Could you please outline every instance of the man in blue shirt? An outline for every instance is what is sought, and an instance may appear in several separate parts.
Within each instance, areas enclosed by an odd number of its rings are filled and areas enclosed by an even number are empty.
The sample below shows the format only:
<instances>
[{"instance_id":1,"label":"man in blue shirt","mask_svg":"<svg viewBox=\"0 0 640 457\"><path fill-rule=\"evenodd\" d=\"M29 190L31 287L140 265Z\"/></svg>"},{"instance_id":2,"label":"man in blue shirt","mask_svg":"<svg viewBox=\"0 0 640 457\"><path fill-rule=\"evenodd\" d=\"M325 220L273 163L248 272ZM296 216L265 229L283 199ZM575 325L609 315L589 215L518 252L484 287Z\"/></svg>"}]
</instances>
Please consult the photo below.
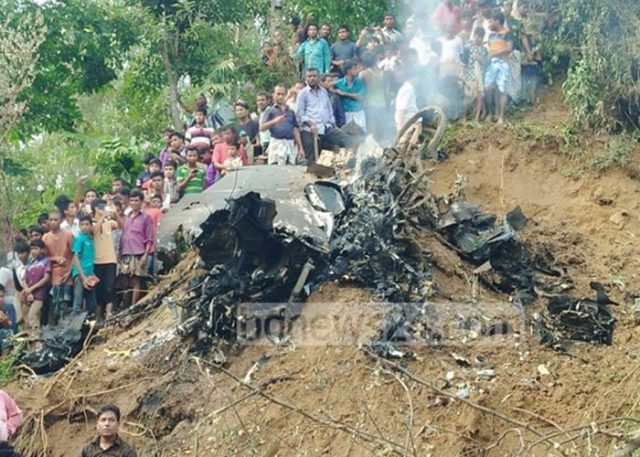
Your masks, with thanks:
<instances>
[{"instance_id":1,"label":"man in blue shirt","mask_svg":"<svg viewBox=\"0 0 640 457\"><path fill-rule=\"evenodd\" d=\"M353 122L360 127L363 133L366 133L366 121L364 109L365 83L358 75L360 71L360 64L354 60L348 60L343 66L345 76L336 83L334 87L334 93L340 96L345 117L346 123Z\"/></svg>"},{"instance_id":2,"label":"man in blue shirt","mask_svg":"<svg viewBox=\"0 0 640 457\"><path fill-rule=\"evenodd\" d=\"M301 140L308 163L313 163L322 149L329 149L334 150L340 147L352 147L352 140L336 126L335 118L327 90L320 86L318 69L309 68L306 73L307 86L299 93L297 101L297 114L301 127Z\"/></svg>"},{"instance_id":3,"label":"man in blue shirt","mask_svg":"<svg viewBox=\"0 0 640 457\"><path fill-rule=\"evenodd\" d=\"M297 56L303 60L303 69L306 70L313 68L317 69L322 74L329 72L331 63L330 50L327 41L318 37L318 27L314 24L307 25L307 38L300 46L297 52Z\"/></svg>"},{"instance_id":4,"label":"man in blue shirt","mask_svg":"<svg viewBox=\"0 0 640 457\"><path fill-rule=\"evenodd\" d=\"M295 165L297 158L302 158L303 151L299 128L295 113L287 104L285 100L287 92L283 85L277 85L274 89L273 96L274 106L269 109L260 125L261 132L269 130L271 137L268 152L268 164L286 165L287 162Z\"/></svg>"},{"instance_id":5,"label":"man in blue shirt","mask_svg":"<svg viewBox=\"0 0 640 457\"><path fill-rule=\"evenodd\" d=\"M357 54L357 48L354 42L350 38L350 33L349 28L345 25L341 25L338 29L338 41L331 45L330 51L331 55L332 70L343 75L343 65L349 60L356 58Z\"/></svg>"}]
</instances>

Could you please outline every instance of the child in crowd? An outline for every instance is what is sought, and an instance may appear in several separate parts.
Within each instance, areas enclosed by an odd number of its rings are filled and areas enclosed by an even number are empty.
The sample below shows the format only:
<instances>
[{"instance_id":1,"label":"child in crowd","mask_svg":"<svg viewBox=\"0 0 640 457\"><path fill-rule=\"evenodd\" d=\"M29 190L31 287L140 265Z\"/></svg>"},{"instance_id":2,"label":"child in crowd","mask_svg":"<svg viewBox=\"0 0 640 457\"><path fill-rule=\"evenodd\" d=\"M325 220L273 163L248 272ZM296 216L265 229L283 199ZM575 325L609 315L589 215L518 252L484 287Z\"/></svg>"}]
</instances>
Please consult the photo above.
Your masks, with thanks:
<instances>
[{"instance_id":1,"label":"child in crowd","mask_svg":"<svg viewBox=\"0 0 640 457\"><path fill-rule=\"evenodd\" d=\"M217 173L217 180L223 175L221 174L225 169L224 164L228 157L228 149L231 144L235 145L243 166L248 166L248 158L246 152L242 146L238 147L235 137L235 132L232 126L227 126L222 131L223 142L215 146L212 161Z\"/></svg>"},{"instance_id":2,"label":"child in crowd","mask_svg":"<svg viewBox=\"0 0 640 457\"><path fill-rule=\"evenodd\" d=\"M227 146L227 157L222 166L221 175L224 176L230 172L235 171L239 169L243 166L242 159L239 154L239 150L240 146L236 143L232 143Z\"/></svg>"},{"instance_id":3,"label":"child in crowd","mask_svg":"<svg viewBox=\"0 0 640 457\"><path fill-rule=\"evenodd\" d=\"M339 73L328 73L321 78L322 85L329 93L329 98L331 103L336 124L337 127L343 127L346 123L346 117L340 97L334 91L334 86L339 79Z\"/></svg>"},{"instance_id":4,"label":"child in crowd","mask_svg":"<svg viewBox=\"0 0 640 457\"><path fill-rule=\"evenodd\" d=\"M154 195L160 194L162 197L164 190L164 174L160 171L156 171L151 174L151 178L148 182L149 184L147 188L144 192L146 206L150 205L151 199Z\"/></svg>"},{"instance_id":5,"label":"child in crowd","mask_svg":"<svg viewBox=\"0 0 640 457\"><path fill-rule=\"evenodd\" d=\"M475 112L474 119L478 122L482 113L484 97L484 76L486 67L489 61L489 54L487 48L482 44L485 36L485 30L481 27L477 27L474 31L473 40L465 46L465 50L463 54L464 66L464 84L465 106L465 119L471 107L475 106Z\"/></svg>"},{"instance_id":6,"label":"child in crowd","mask_svg":"<svg viewBox=\"0 0 640 457\"><path fill-rule=\"evenodd\" d=\"M0 283L0 352L5 356L5 349L11 346L10 340L13 334L13 330L14 324L11 319L5 303L5 299L7 291L5 287Z\"/></svg>"},{"instance_id":7,"label":"child in crowd","mask_svg":"<svg viewBox=\"0 0 640 457\"><path fill-rule=\"evenodd\" d=\"M79 314L82 310L83 301L85 302L88 315L90 319L95 315L96 301L95 287L97 283L94 271L94 263L95 249L92 228L92 216L85 215L80 218L80 226L81 232L75 239L73 245L73 261L72 272L74 288L74 293L72 311L73 314Z\"/></svg>"},{"instance_id":8,"label":"child in crowd","mask_svg":"<svg viewBox=\"0 0 640 457\"><path fill-rule=\"evenodd\" d=\"M163 207L169 208L173 204L177 203L179 199L178 185L176 177L176 170L177 166L175 161L169 159L164 166L164 184L162 194L164 197Z\"/></svg>"},{"instance_id":9,"label":"child in crowd","mask_svg":"<svg viewBox=\"0 0 640 457\"><path fill-rule=\"evenodd\" d=\"M63 214L63 220L60 226L61 230L71 232L74 236L74 237L78 235L80 231L79 224L79 220L77 217L77 208L74 202L64 195L59 197L58 197L54 203Z\"/></svg>"},{"instance_id":10,"label":"child in crowd","mask_svg":"<svg viewBox=\"0 0 640 457\"><path fill-rule=\"evenodd\" d=\"M48 225L48 213L43 213L39 215L37 222L38 226L39 226L43 229L43 233L45 233L49 230Z\"/></svg>"},{"instance_id":11,"label":"child in crowd","mask_svg":"<svg viewBox=\"0 0 640 457\"><path fill-rule=\"evenodd\" d=\"M186 157L187 163L180 166L177 171L177 175L178 191L185 195L192 194L201 193L204 188L205 171L203 166L199 162L199 157L198 150L193 147L188 147Z\"/></svg>"},{"instance_id":12,"label":"child in crowd","mask_svg":"<svg viewBox=\"0 0 640 457\"><path fill-rule=\"evenodd\" d=\"M148 191L151 185L152 176L162 170L162 162L158 159L154 159L149 162L149 168L148 166L149 173L148 178L141 187L145 192Z\"/></svg>"},{"instance_id":13,"label":"child in crowd","mask_svg":"<svg viewBox=\"0 0 640 457\"><path fill-rule=\"evenodd\" d=\"M142 188L145 183L150 179L150 164L155 158L152 153L146 153L143 159L143 163L144 167L143 171L139 174L136 180L136 187Z\"/></svg>"},{"instance_id":14,"label":"child in crowd","mask_svg":"<svg viewBox=\"0 0 640 457\"><path fill-rule=\"evenodd\" d=\"M457 78L461 76L462 65L461 58L464 48L464 42L458 35L457 37L456 29L450 28L443 37L439 40L441 44L441 53L440 58L439 75L441 79L448 76L452 76Z\"/></svg>"},{"instance_id":15,"label":"child in crowd","mask_svg":"<svg viewBox=\"0 0 640 457\"><path fill-rule=\"evenodd\" d=\"M98 194L97 190L93 189L89 189L84 192L83 204L80 210L80 214L91 215L91 205L93 201L97 199Z\"/></svg>"},{"instance_id":16,"label":"child in crowd","mask_svg":"<svg viewBox=\"0 0 640 457\"><path fill-rule=\"evenodd\" d=\"M52 273L52 266L45 254L45 245L43 241L39 239L35 239L30 241L30 253L32 261L27 266L25 275L26 285L22 292L21 300L22 306L22 313L25 324L25 328L35 337L39 336L41 324L41 313L43 304L47 297Z\"/></svg>"},{"instance_id":17,"label":"child in crowd","mask_svg":"<svg viewBox=\"0 0 640 457\"><path fill-rule=\"evenodd\" d=\"M30 250L29 243L23 240L17 240L14 246L14 260L12 266L12 272L13 282L16 293L14 297L14 308L20 311L20 315L23 321L26 322L27 316L22 314L22 291L27 287L26 278L26 271L29 260Z\"/></svg>"},{"instance_id":18,"label":"child in crowd","mask_svg":"<svg viewBox=\"0 0 640 457\"><path fill-rule=\"evenodd\" d=\"M152 234L153 244L149 252L147 260L147 266L149 277L154 278L156 270L155 266L156 264L155 254L157 250L157 231L163 212L163 198L161 194L156 194L151 196L149 206L143 211L151 217L152 225Z\"/></svg>"},{"instance_id":19,"label":"child in crowd","mask_svg":"<svg viewBox=\"0 0 640 457\"><path fill-rule=\"evenodd\" d=\"M30 240L37 239L42 239L45 233L45 231L41 226L37 225L32 225L34 226L29 227L28 232L29 238Z\"/></svg>"},{"instance_id":20,"label":"child in crowd","mask_svg":"<svg viewBox=\"0 0 640 457\"><path fill-rule=\"evenodd\" d=\"M43 236L43 240L52 266L51 277L52 293L51 308L49 314L49 322L54 323L66 312L73 298L73 282L71 276L71 272L73 257L72 249L74 237L71 232L65 232L60 229L61 219L61 213L58 211L53 211L49 213L49 227L50 231Z\"/></svg>"}]
</instances>

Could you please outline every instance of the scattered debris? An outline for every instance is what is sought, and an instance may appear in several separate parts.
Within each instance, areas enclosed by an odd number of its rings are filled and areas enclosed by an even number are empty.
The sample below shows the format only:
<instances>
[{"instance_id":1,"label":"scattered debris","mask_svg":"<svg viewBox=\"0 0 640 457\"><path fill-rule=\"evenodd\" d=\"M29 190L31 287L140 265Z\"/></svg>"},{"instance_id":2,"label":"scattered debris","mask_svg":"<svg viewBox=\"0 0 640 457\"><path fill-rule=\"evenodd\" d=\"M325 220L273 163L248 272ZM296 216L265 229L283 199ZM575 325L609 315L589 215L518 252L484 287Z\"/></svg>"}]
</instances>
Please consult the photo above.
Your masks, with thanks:
<instances>
[{"instance_id":1,"label":"scattered debris","mask_svg":"<svg viewBox=\"0 0 640 457\"><path fill-rule=\"evenodd\" d=\"M477 379L486 380L488 381L496 377L497 374L495 369L484 369L484 370L480 370L476 372Z\"/></svg>"},{"instance_id":2,"label":"scattered debris","mask_svg":"<svg viewBox=\"0 0 640 457\"><path fill-rule=\"evenodd\" d=\"M544 364L540 364L539 366L538 364L537 370L541 377L542 376L549 376L552 374Z\"/></svg>"},{"instance_id":3,"label":"scattered debris","mask_svg":"<svg viewBox=\"0 0 640 457\"><path fill-rule=\"evenodd\" d=\"M38 348L22 355L19 359L19 362L27 366L37 374L44 374L54 372L65 366L71 359L81 351L84 342L89 332L89 326L86 322L86 313L80 313L62 324L54 327L48 326L43 327L42 331L42 335L37 344Z\"/></svg>"},{"instance_id":4,"label":"scattered debris","mask_svg":"<svg viewBox=\"0 0 640 457\"><path fill-rule=\"evenodd\" d=\"M615 227L620 230L624 228L627 223L629 219L629 213L626 211L615 212L609 219L609 222Z\"/></svg>"}]
</instances>

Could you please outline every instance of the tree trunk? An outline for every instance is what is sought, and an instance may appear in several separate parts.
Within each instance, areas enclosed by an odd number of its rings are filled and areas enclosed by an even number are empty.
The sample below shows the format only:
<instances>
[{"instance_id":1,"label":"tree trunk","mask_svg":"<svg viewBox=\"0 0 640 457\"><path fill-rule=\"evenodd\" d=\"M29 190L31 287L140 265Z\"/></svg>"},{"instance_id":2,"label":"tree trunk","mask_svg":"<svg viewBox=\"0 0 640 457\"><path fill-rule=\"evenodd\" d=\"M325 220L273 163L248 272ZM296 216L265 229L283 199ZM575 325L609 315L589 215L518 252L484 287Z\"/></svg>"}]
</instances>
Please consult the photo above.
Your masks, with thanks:
<instances>
[{"instance_id":1,"label":"tree trunk","mask_svg":"<svg viewBox=\"0 0 640 457\"><path fill-rule=\"evenodd\" d=\"M163 39L161 46L161 55L168 81L170 91L169 98L169 112L174 128L179 129L183 128L183 122L178 91L178 77L172 65L169 53L167 39Z\"/></svg>"}]
</instances>

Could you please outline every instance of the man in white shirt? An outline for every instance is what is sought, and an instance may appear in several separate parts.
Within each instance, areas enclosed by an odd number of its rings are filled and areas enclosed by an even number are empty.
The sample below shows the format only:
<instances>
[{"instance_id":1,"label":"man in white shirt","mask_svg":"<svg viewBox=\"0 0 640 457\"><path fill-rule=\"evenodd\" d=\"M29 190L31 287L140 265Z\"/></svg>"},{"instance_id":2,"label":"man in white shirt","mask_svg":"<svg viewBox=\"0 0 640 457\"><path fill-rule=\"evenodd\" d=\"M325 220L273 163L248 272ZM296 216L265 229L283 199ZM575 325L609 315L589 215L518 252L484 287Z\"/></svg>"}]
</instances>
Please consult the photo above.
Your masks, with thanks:
<instances>
[{"instance_id":1,"label":"man in white shirt","mask_svg":"<svg viewBox=\"0 0 640 457\"><path fill-rule=\"evenodd\" d=\"M418 112L417 99L417 90L420 84L420 73L414 69L411 69L406 76L405 82L401 87L396 97L395 104L395 121L397 132L399 132L410 119Z\"/></svg>"}]
</instances>

